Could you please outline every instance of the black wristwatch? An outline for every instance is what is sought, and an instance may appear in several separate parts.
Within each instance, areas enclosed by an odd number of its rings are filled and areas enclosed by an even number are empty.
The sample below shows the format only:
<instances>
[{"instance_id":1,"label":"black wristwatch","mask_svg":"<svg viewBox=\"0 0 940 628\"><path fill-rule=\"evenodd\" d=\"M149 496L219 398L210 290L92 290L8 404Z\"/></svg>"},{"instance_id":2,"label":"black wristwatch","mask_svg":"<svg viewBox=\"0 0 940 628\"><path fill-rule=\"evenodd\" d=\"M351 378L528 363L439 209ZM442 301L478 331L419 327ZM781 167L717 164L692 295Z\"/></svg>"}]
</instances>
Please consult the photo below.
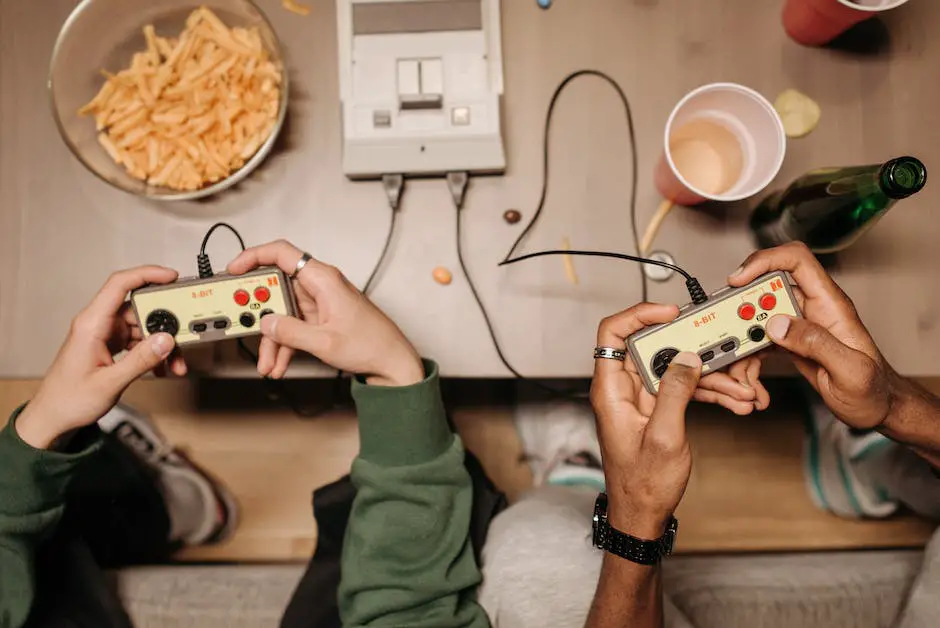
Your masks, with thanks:
<instances>
[{"instance_id":1,"label":"black wristwatch","mask_svg":"<svg viewBox=\"0 0 940 628\"><path fill-rule=\"evenodd\" d=\"M635 563L643 565L653 565L659 563L662 558L672 554L678 530L678 522L675 517L671 517L662 536L655 540L642 540L615 529L609 525L607 511L609 505L606 493L600 493L596 499L593 520L593 545L598 548Z\"/></svg>"}]
</instances>

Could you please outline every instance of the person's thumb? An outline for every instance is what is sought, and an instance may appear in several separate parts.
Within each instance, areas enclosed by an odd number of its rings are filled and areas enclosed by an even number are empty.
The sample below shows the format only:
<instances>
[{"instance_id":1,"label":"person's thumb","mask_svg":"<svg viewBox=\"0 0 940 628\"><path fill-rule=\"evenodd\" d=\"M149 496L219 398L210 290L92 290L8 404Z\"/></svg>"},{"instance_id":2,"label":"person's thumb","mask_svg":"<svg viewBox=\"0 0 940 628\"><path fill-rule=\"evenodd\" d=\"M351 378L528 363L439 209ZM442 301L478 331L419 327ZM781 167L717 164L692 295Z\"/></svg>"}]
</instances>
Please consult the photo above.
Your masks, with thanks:
<instances>
[{"instance_id":1,"label":"person's thumb","mask_svg":"<svg viewBox=\"0 0 940 628\"><path fill-rule=\"evenodd\" d=\"M647 430L647 435L663 446L668 445L681 446L685 441L685 413L696 389L701 375L702 361L695 353L683 352L675 356L661 380L656 402Z\"/></svg>"},{"instance_id":2,"label":"person's thumb","mask_svg":"<svg viewBox=\"0 0 940 628\"><path fill-rule=\"evenodd\" d=\"M808 359L820 365L833 377L838 378L849 370L861 359L868 361L867 357L844 344L827 330L819 325L802 318L785 315L778 315L771 318L766 325L766 332L772 341L795 355Z\"/></svg>"},{"instance_id":3,"label":"person's thumb","mask_svg":"<svg viewBox=\"0 0 940 628\"><path fill-rule=\"evenodd\" d=\"M140 342L121 359L106 370L109 386L116 392L122 391L138 378L155 368L167 359L175 346L175 340L170 334L161 332L152 335Z\"/></svg>"},{"instance_id":4,"label":"person's thumb","mask_svg":"<svg viewBox=\"0 0 940 628\"><path fill-rule=\"evenodd\" d=\"M301 350L327 361L329 356L323 354L329 353L330 335L319 329L314 325L291 316L285 316L274 314L270 314L261 319L261 331L264 336L272 339L280 345Z\"/></svg>"}]
</instances>

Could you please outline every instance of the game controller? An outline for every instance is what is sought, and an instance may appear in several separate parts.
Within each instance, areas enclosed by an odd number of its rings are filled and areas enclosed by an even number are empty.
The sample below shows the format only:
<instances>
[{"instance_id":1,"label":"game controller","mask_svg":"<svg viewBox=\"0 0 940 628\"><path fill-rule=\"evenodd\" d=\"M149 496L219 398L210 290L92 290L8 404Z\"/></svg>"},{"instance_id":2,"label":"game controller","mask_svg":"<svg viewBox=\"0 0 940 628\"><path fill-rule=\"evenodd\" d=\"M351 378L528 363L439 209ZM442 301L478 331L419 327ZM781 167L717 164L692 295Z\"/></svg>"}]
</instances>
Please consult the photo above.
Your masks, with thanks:
<instances>
[{"instance_id":1,"label":"game controller","mask_svg":"<svg viewBox=\"0 0 940 628\"><path fill-rule=\"evenodd\" d=\"M166 332L175 337L177 346L182 346L260 334L260 319L269 314L296 315L297 310L289 279L278 267L262 267L242 275L219 274L206 278L188 278L164 285L151 285L132 291L130 300L144 337L160 332Z\"/></svg>"},{"instance_id":2,"label":"game controller","mask_svg":"<svg viewBox=\"0 0 940 628\"><path fill-rule=\"evenodd\" d=\"M747 285L739 288L725 287L710 295L708 301L698 305L689 304L680 309L679 315L674 321L646 328L630 336L628 340L628 350L649 392L655 394L670 362L679 352L686 351L697 353L701 359L703 375L716 371L771 345L764 328L769 318L777 314L802 316L785 272L779 271L764 275Z\"/></svg>"}]
</instances>

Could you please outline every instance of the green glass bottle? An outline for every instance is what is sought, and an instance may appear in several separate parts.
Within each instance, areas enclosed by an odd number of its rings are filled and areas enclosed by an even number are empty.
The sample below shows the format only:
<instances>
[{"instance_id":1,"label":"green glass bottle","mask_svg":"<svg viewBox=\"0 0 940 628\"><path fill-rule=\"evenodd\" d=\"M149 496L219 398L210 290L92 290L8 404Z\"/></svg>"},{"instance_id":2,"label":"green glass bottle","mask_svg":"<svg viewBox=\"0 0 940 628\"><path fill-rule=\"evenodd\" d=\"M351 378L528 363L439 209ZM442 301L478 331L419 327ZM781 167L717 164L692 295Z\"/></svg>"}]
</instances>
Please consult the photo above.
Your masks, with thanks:
<instances>
[{"instance_id":1,"label":"green glass bottle","mask_svg":"<svg viewBox=\"0 0 940 628\"><path fill-rule=\"evenodd\" d=\"M751 219L751 226L761 247L770 247L796 240L805 242L815 253L830 253L846 248L873 226L896 202L919 192L926 185L927 173L924 164L914 157L900 157L879 165L841 168L829 168L812 171L795 180L786 190L770 194L756 209Z\"/></svg>"}]
</instances>

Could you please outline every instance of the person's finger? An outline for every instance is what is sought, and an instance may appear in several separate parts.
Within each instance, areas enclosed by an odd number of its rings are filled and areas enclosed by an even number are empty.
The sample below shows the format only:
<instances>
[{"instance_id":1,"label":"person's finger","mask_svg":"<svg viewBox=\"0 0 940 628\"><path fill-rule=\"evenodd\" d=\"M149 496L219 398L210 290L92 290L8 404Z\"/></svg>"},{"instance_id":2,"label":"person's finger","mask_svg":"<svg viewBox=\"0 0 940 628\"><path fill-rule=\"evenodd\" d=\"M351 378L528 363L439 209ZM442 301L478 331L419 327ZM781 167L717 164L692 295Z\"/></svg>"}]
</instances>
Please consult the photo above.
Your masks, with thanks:
<instances>
[{"instance_id":1,"label":"person's finger","mask_svg":"<svg viewBox=\"0 0 940 628\"><path fill-rule=\"evenodd\" d=\"M263 336L260 342L258 352L257 371L263 377L269 376L275 365L276 354L279 346L271 337Z\"/></svg>"},{"instance_id":2,"label":"person's finger","mask_svg":"<svg viewBox=\"0 0 940 628\"><path fill-rule=\"evenodd\" d=\"M178 272L169 268L158 266L141 266L135 268L119 271L112 274L87 308L78 317L88 316L91 321L100 320L106 316L109 322L115 314L119 313L124 306L127 295L130 291L148 284L167 284L177 279Z\"/></svg>"},{"instance_id":3,"label":"person's finger","mask_svg":"<svg viewBox=\"0 0 940 628\"><path fill-rule=\"evenodd\" d=\"M765 328L768 336L775 344L798 356L812 360L831 373L834 378L849 381L853 378L853 371L866 366L871 361L868 357L844 344L823 327L805 319L786 315L776 315L769 320Z\"/></svg>"},{"instance_id":4,"label":"person's finger","mask_svg":"<svg viewBox=\"0 0 940 628\"><path fill-rule=\"evenodd\" d=\"M642 303L603 319L598 326L597 339L597 347L609 347L622 350L626 348L626 338L647 326L671 321L675 319L678 314L679 308L675 305ZM610 373L624 370L624 364L616 360L599 358L595 362L594 371L595 377L603 373Z\"/></svg>"},{"instance_id":5,"label":"person's finger","mask_svg":"<svg viewBox=\"0 0 940 628\"><path fill-rule=\"evenodd\" d=\"M271 372L270 377L276 379L280 379L284 377L292 359L294 352L292 348L285 346L280 346L278 349L274 367Z\"/></svg>"},{"instance_id":6,"label":"person's finger","mask_svg":"<svg viewBox=\"0 0 940 628\"><path fill-rule=\"evenodd\" d=\"M131 329L135 329L139 330L140 328L139 322L132 306L129 301L125 301L118 313L118 317Z\"/></svg>"},{"instance_id":7,"label":"person's finger","mask_svg":"<svg viewBox=\"0 0 940 628\"><path fill-rule=\"evenodd\" d=\"M738 415L744 416L752 413L755 408L754 402L742 401L738 400L712 390L707 390L699 388L695 392L693 398L697 401L712 404L719 405Z\"/></svg>"},{"instance_id":8,"label":"person's finger","mask_svg":"<svg viewBox=\"0 0 940 628\"><path fill-rule=\"evenodd\" d=\"M769 272L783 270L789 273L807 296L811 298L826 297L844 300L845 296L806 245L800 242L792 242L781 246L758 251L749 256L745 261L728 279L729 285L736 287L742 286Z\"/></svg>"},{"instance_id":9,"label":"person's finger","mask_svg":"<svg viewBox=\"0 0 940 628\"><path fill-rule=\"evenodd\" d=\"M699 383L699 388L707 390L712 390L741 401L753 401L756 397L756 393L753 387L748 384L746 379L737 378L728 373L715 372L703 377Z\"/></svg>"},{"instance_id":10,"label":"person's finger","mask_svg":"<svg viewBox=\"0 0 940 628\"><path fill-rule=\"evenodd\" d=\"M701 374L702 362L696 354L689 352L682 352L675 356L664 375L661 379L655 407L644 435L644 442L650 442L667 449L678 447L685 443L685 415L687 407L696 391Z\"/></svg>"},{"instance_id":11,"label":"person's finger","mask_svg":"<svg viewBox=\"0 0 940 628\"><path fill-rule=\"evenodd\" d=\"M760 379L760 373L762 365L762 360L754 358L747 364L746 373L746 378L750 386L755 390L756 396L754 403L755 409L760 410L765 410L770 405L770 396L768 391Z\"/></svg>"},{"instance_id":12,"label":"person's finger","mask_svg":"<svg viewBox=\"0 0 940 628\"><path fill-rule=\"evenodd\" d=\"M175 341L171 335L162 332L153 335L139 343L120 360L110 366L103 369L97 376L103 379L109 393L117 395L138 378L162 364L168 357L175 347Z\"/></svg>"},{"instance_id":13,"label":"person's finger","mask_svg":"<svg viewBox=\"0 0 940 628\"><path fill-rule=\"evenodd\" d=\"M293 274L304 252L291 243L285 240L278 240L269 243L249 248L242 252L226 266L229 273L239 275L261 266L276 266L289 275ZM313 268L323 264L315 259L310 259L303 269Z\"/></svg>"},{"instance_id":14,"label":"person's finger","mask_svg":"<svg viewBox=\"0 0 940 628\"><path fill-rule=\"evenodd\" d=\"M329 356L324 355L334 343L334 338L330 333L293 317L270 314L261 320L261 329L264 336L271 339L280 345L304 351L329 362Z\"/></svg>"},{"instance_id":15,"label":"person's finger","mask_svg":"<svg viewBox=\"0 0 940 628\"><path fill-rule=\"evenodd\" d=\"M182 377L186 375L188 371L188 366L183 357L182 354L177 351L172 354L171 355L167 362L167 366L171 373L179 377Z\"/></svg>"}]
</instances>

